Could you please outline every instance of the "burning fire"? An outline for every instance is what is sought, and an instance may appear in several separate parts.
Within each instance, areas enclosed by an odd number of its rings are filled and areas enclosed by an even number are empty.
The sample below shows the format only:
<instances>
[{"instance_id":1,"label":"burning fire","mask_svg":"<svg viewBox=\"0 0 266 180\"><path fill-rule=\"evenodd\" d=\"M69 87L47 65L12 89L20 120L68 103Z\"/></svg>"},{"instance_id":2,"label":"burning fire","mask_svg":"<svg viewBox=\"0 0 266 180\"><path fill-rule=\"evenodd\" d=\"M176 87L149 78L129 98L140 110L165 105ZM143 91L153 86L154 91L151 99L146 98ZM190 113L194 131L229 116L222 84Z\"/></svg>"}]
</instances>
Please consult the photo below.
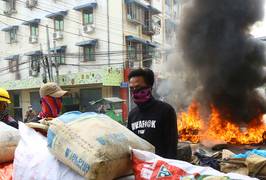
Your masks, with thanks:
<instances>
[{"instance_id":1,"label":"burning fire","mask_svg":"<svg viewBox=\"0 0 266 180\"><path fill-rule=\"evenodd\" d=\"M230 144L256 144L263 143L266 139L266 127L262 120L262 114L259 120L255 119L249 123L245 129L240 128L238 125L229 120L223 119L216 108L212 106L211 109L211 113L208 119L202 118L199 111L199 103L193 102L189 107L187 112L181 112L178 116L178 130L181 141L190 141L194 143L198 143L202 140L219 140L224 141Z\"/></svg>"}]
</instances>

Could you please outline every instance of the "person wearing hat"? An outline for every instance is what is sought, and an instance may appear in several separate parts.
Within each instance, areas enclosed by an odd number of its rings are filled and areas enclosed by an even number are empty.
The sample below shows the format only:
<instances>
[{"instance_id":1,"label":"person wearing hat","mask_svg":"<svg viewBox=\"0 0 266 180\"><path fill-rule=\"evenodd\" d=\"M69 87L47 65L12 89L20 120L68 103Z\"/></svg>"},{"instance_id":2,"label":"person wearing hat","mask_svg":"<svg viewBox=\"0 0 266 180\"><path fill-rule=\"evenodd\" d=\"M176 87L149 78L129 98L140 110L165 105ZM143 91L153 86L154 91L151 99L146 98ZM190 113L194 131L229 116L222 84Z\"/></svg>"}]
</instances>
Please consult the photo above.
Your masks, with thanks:
<instances>
[{"instance_id":1,"label":"person wearing hat","mask_svg":"<svg viewBox=\"0 0 266 180\"><path fill-rule=\"evenodd\" d=\"M0 88L0 121L3 122L8 125L18 129L18 122L12 118L9 114L7 109L8 105L9 104L11 103L10 96L7 90L6 90L2 88Z\"/></svg>"},{"instance_id":2,"label":"person wearing hat","mask_svg":"<svg viewBox=\"0 0 266 180\"><path fill-rule=\"evenodd\" d=\"M41 110L42 110L34 121L37 121L41 119L48 118L54 118L58 117L62 109L62 97L68 92L63 90L62 90L60 86L53 82L48 82L50 83L43 84L41 87L39 92L41 97Z\"/></svg>"}]
</instances>

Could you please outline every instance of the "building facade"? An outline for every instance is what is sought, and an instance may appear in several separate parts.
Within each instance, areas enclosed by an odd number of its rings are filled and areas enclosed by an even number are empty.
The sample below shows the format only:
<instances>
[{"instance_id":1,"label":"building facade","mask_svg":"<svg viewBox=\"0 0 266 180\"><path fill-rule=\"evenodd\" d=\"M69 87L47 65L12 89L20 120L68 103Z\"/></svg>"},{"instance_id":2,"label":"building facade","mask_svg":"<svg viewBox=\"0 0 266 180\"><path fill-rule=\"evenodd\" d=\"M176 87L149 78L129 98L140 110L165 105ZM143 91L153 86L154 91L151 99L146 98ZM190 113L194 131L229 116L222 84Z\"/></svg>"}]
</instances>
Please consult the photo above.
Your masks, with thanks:
<instances>
[{"instance_id":1,"label":"building facade","mask_svg":"<svg viewBox=\"0 0 266 180\"><path fill-rule=\"evenodd\" d=\"M0 41L4 43L0 46L1 86L6 88L11 92L13 101L11 108L16 119L21 120L30 103L36 111L40 110L38 90L41 84L48 81L55 81L70 92L64 99L64 111L74 110L89 111L93 110L89 102L97 100L104 97L119 96L124 99L129 99L127 85L121 86L126 81L125 76L129 69L140 67L150 67L160 65L164 58L161 53L167 47L165 42L171 42L166 39L169 30L163 26L170 22L173 31L175 24L176 0L78 0L2 0L0 4ZM124 109L128 109L125 104Z\"/></svg>"}]
</instances>

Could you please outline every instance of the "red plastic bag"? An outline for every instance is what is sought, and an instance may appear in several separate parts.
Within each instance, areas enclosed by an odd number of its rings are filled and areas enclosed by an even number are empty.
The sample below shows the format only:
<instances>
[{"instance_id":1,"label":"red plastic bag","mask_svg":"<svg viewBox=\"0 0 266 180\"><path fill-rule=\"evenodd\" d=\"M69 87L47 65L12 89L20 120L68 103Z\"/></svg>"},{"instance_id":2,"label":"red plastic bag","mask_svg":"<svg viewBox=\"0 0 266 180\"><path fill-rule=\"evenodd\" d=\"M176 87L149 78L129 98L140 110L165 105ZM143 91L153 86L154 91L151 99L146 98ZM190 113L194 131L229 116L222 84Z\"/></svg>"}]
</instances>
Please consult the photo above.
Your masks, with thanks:
<instances>
[{"instance_id":1,"label":"red plastic bag","mask_svg":"<svg viewBox=\"0 0 266 180\"><path fill-rule=\"evenodd\" d=\"M13 163L3 163L5 164L0 164L0 180L12 180L13 167Z\"/></svg>"},{"instance_id":2,"label":"red plastic bag","mask_svg":"<svg viewBox=\"0 0 266 180\"><path fill-rule=\"evenodd\" d=\"M258 179L238 174L232 173L225 174L218 171L209 167L205 167L195 166L187 162L176 160L166 159L158 156L150 152L133 149L132 157L133 169L136 180L180 180L184 179L189 180L205 180L209 179L216 180L229 180L233 179L250 180L258 180Z\"/></svg>"}]
</instances>

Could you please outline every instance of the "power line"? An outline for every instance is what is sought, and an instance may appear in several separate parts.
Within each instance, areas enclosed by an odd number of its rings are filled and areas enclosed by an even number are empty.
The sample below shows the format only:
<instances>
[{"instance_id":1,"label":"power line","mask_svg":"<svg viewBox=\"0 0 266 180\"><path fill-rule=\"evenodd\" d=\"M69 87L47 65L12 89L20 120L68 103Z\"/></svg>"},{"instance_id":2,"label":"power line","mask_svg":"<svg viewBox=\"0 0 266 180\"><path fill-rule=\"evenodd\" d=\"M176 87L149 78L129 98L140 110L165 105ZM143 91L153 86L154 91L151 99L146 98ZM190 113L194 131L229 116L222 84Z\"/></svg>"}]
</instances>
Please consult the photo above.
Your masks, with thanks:
<instances>
[{"instance_id":1,"label":"power line","mask_svg":"<svg viewBox=\"0 0 266 180\"><path fill-rule=\"evenodd\" d=\"M78 34L71 32L63 30L62 31L62 32L66 32L65 33L81 37L83 37L91 39L95 39L95 38L87 36L86 36L79 34ZM19 18L9 16L3 15L5 14L0 13L0 16L8 17L9 18L14 19L25 22L29 22L27 20ZM122 46L127 46L122 44L112 42L109 42L112 44ZM107 43L108 43L108 41L100 39L97 40ZM46 28L46 25L39 24L39 26ZM55 30L55 28L51 27L48 26L49 29Z\"/></svg>"},{"instance_id":2,"label":"power line","mask_svg":"<svg viewBox=\"0 0 266 180\"><path fill-rule=\"evenodd\" d=\"M76 64L66 63L64 64L60 64L60 66L65 66L82 67L86 68L89 67L106 66L109 66L109 64L108 63L94 64ZM139 60L137 59L129 62L137 63L142 62L152 61L154 59L152 58L146 58L148 59ZM126 63L122 62L118 62L116 63L111 63L110 66L113 66L122 65ZM17 71L13 71L13 73L28 69L32 68L29 65L28 67L16 70ZM11 72L6 72L8 73L0 73L0 75L6 75L10 73ZM4 71L11 69L13 67L6 67L6 69ZM22 62L24 63L20 63L20 65L25 64L30 62ZM2 70L1 72L3 72Z\"/></svg>"},{"instance_id":3,"label":"power line","mask_svg":"<svg viewBox=\"0 0 266 180\"><path fill-rule=\"evenodd\" d=\"M64 20L68 20L72 22L74 22L78 24L83 26L83 23L80 22L80 20L75 21L77 20L71 20L75 18L70 19L72 18L69 17L64 17ZM55 13L54 12L44 9L37 7L34 8L41 10L45 12L51 13ZM117 29L112 27L113 28L109 30L113 30L116 29L118 33L119 32L123 32L121 31L123 30L121 26L121 29ZM20 0L17 0L21 3L25 3L25 4L27 3ZM118 25L121 25L122 26L123 21L121 24ZM62 11L62 9L57 9L60 10ZM96 16L99 17L99 16L100 15ZM106 18L105 16L104 19ZM104 28L103 30L105 30Z\"/></svg>"},{"instance_id":4,"label":"power line","mask_svg":"<svg viewBox=\"0 0 266 180\"><path fill-rule=\"evenodd\" d=\"M78 24L83 26L83 23L80 22L80 20L73 18L68 17L64 17L64 20L69 20L70 22L74 22ZM113 27L109 30L115 32L117 34L121 34L119 33L123 31L122 24L124 23L119 24L121 23L118 24L119 23L115 23L119 25L120 26L122 27L119 29ZM35 7L35 8L45 12L51 13L55 13L54 12L46 10L47 9L43 9L39 7ZM105 17L101 16L99 15L101 14L97 14L97 18L100 17L105 20ZM105 25L107 24L99 23L97 20L96 23L98 25ZM106 29L98 27L96 28L104 31L106 30ZM18 0L21 3L25 3L25 2ZM60 10L62 11L62 9L57 9ZM117 25L116 25L113 26L117 27ZM110 23L113 25L114 23ZM72 20L73 19L75 20Z\"/></svg>"}]
</instances>

